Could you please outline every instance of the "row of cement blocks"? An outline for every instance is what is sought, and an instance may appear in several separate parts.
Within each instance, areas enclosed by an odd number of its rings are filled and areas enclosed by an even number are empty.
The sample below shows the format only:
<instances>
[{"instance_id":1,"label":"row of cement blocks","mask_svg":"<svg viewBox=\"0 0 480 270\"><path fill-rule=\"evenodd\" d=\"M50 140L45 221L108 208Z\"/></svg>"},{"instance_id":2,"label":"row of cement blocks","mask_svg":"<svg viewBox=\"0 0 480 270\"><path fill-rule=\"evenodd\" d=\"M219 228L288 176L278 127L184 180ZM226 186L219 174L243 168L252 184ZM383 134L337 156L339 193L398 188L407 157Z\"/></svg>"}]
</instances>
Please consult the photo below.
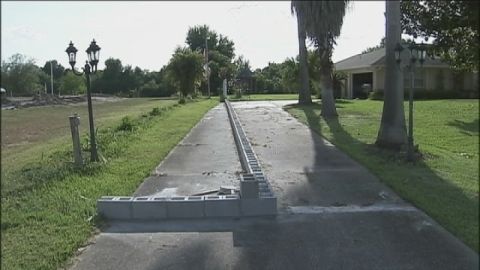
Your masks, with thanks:
<instances>
[{"instance_id":1,"label":"row of cement blocks","mask_svg":"<svg viewBox=\"0 0 480 270\"><path fill-rule=\"evenodd\" d=\"M240 184L240 195L242 200L250 200L255 199L272 201L270 210L269 208L271 214L276 214L276 198L270 184L265 176L256 156L236 114L230 103L227 100L225 103L234 135L235 141L242 165L243 168L246 173L241 175Z\"/></svg>"},{"instance_id":2,"label":"row of cement blocks","mask_svg":"<svg viewBox=\"0 0 480 270\"><path fill-rule=\"evenodd\" d=\"M112 220L151 220L174 219L194 218L255 216L276 215L272 213L272 209L276 209L276 198L241 198L237 195L212 195L210 196L146 197L103 197L97 201L97 211L104 218Z\"/></svg>"},{"instance_id":3,"label":"row of cement blocks","mask_svg":"<svg viewBox=\"0 0 480 270\"><path fill-rule=\"evenodd\" d=\"M243 168L247 173L252 174L256 172L262 172L260 165L257 158L243 129L237 115L235 111L231 105L230 102L226 101L225 104L231 125L235 141L240 158L241 164Z\"/></svg>"}]
</instances>

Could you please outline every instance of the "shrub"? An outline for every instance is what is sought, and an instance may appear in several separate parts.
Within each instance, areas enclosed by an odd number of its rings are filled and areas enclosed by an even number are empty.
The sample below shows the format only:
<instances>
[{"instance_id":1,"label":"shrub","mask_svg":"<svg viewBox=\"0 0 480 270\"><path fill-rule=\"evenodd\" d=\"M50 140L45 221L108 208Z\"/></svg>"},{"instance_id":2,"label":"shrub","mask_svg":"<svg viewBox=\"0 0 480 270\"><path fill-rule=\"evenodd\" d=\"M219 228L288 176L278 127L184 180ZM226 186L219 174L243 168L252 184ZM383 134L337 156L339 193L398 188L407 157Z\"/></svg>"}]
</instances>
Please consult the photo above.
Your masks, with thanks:
<instances>
[{"instance_id":1,"label":"shrub","mask_svg":"<svg viewBox=\"0 0 480 270\"><path fill-rule=\"evenodd\" d=\"M450 90L445 90L437 89L433 90L419 89L414 89L414 100L422 100L445 99L459 99L478 98L478 91L472 91ZM370 92L368 98L372 100L384 100L384 94L383 89L377 89L377 90ZM409 89L405 89L404 94L404 100L408 100L409 93Z\"/></svg>"},{"instance_id":2,"label":"shrub","mask_svg":"<svg viewBox=\"0 0 480 270\"><path fill-rule=\"evenodd\" d=\"M117 131L131 131L135 130L136 126L136 125L132 119L128 116L124 116L126 117L123 117L120 124L117 128Z\"/></svg>"},{"instance_id":3,"label":"shrub","mask_svg":"<svg viewBox=\"0 0 480 270\"><path fill-rule=\"evenodd\" d=\"M160 109L157 107L155 107L155 109L154 107L150 113L149 112L150 116L154 116L162 114L161 113Z\"/></svg>"}]
</instances>

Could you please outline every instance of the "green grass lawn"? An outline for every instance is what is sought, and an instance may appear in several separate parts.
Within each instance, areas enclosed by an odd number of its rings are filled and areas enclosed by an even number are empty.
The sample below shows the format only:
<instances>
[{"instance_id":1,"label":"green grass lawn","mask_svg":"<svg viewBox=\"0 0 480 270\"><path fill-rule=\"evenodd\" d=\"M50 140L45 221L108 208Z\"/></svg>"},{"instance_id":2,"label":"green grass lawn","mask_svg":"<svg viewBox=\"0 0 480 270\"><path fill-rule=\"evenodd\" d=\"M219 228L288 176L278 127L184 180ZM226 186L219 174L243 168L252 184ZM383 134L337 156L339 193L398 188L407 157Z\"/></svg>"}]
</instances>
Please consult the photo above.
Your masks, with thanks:
<instances>
[{"instance_id":1,"label":"green grass lawn","mask_svg":"<svg viewBox=\"0 0 480 270\"><path fill-rule=\"evenodd\" d=\"M340 100L337 103L338 120L325 121L320 115L320 105L300 106L295 105L286 107L287 111L319 133L368 169L396 191L400 196L423 210L451 232L477 251L479 250L479 100L455 100L415 101L414 138L424 158L414 165L404 162L403 156L379 149L373 145L379 128L383 103L379 101L360 100L356 101Z\"/></svg>"},{"instance_id":2,"label":"green grass lawn","mask_svg":"<svg viewBox=\"0 0 480 270\"><path fill-rule=\"evenodd\" d=\"M229 95L229 97L228 97L230 101L246 101L253 100L251 101L258 100L298 100L298 94L254 94L248 95L244 94L241 98L237 98L236 99L234 95ZM314 96L312 96L312 100L313 99L317 98Z\"/></svg>"},{"instance_id":3,"label":"green grass lawn","mask_svg":"<svg viewBox=\"0 0 480 270\"><path fill-rule=\"evenodd\" d=\"M70 163L71 157L71 147L69 142L53 144L53 149L40 160L40 147L27 151L37 158L15 169L10 168L11 174L2 175L1 222L1 269L56 269L63 266L79 247L86 244L101 221L97 219L95 205L98 198L104 195L131 195L142 181L151 171L203 116L208 110L219 103L213 99L189 103L185 105L170 104L164 102L144 100L144 104L140 101L131 100L132 108L126 108L117 104L117 108L107 110L111 118L104 121L105 127L98 131L99 143L107 160L104 164L89 164L85 170L73 169ZM121 124L117 115L124 115L127 110L131 120L125 122L132 124L130 129ZM38 108L38 112L48 117L47 113ZM158 113L147 109L159 107ZM43 108L55 114L55 109ZM24 181L21 185L14 183Z\"/></svg>"},{"instance_id":4,"label":"green grass lawn","mask_svg":"<svg viewBox=\"0 0 480 270\"><path fill-rule=\"evenodd\" d=\"M71 105L33 107L16 110L6 110L2 111L1 118L2 130L1 134L2 144L2 170L6 168L15 170L29 162L33 159L38 159L43 154L47 154L59 144L71 141L71 137L68 116L78 113L81 116L80 133L88 132L89 125L88 120L87 105L85 102ZM176 100L166 100L155 98L131 98L113 102L94 102L93 107L95 123L95 128L105 128L113 125L122 118L127 115L138 115L142 112L148 111L155 107L162 106L167 106L176 103Z\"/></svg>"}]
</instances>

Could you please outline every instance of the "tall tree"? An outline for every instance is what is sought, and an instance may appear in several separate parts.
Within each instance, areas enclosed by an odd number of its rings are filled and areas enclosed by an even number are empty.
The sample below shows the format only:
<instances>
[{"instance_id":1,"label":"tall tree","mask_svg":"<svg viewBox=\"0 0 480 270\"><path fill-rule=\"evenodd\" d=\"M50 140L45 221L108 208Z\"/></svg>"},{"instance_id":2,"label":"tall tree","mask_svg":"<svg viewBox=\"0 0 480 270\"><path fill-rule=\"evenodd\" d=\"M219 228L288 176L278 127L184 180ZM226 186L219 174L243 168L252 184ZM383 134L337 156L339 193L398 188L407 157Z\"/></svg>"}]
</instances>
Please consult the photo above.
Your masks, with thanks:
<instances>
[{"instance_id":1,"label":"tall tree","mask_svg":"<svg viewBox=\"0 0 480 270\"><path fill-rule=\"evenodd\" d=\"M46 77L42 80L42 84L46 83L48 93L52 92L51 91L51 69L53 72L54 89L59 89L61 82L60 84L60 80L64 75L65 69L61 64L56 61L58 60L52 60L50 61L46 61L46 62L42 68L41 68L44 73L48 75L48 77Z\"/></svg>"},{"instance_id":2,"label":"tall tree","mask_svg":"<svg viewBox=\"0 0 480 270\"><path fill-rule=\"evenodd\" d=\"M206 25L198 25L193 27L189 28L186 39L186 43L192 51L196 51L202 53L204 53L206 47L205 44L207 38L209 66L211 71L210 76L210 84L214 94L219 90L220 92L224 78L232 78L235 72L235 67L232 62L233 62L235 56L234 51L234 42L228 39L228 37L222 35L212 30ZM205 81L201 88L205 91L207 87Z\"/></svg>"},{"instance_id":3,"label":"tall tree","mask_svg":"<svg viewBox=\"0 0 480 270\"><path fill-rule=\"evenodd\" d=\"M385 71L384 102L381 123L376 142L376 145L385 148L399 149L402 145L406 143L406 131L403 101L403 74L397 65L395 58L395 45L401 41L400 6L400 1L396 0L394 1L386 1L386 40L385 45L386 51L385 60L386 62Z\"/></svg>"},{"instance_id":4,"label":"tall tree","mask_svg":"<svg viewBox=\"0 0 480 270\"><path fill-rule=\"evenodd\" d=\"M345 0L341 1L292 1L292 7L296 13L303 21L306 34L314 43L320 55L320 65L321 63L320 79L322 91L322 105L321 112L322 116L328 118L337 116L333 91L333 84L332 80L333 70L333 63L331 59L332 54L335 43L335 39L339 36L348 1Z\"/></svg>"},{"instance_id":5,"label":"tall tree","mask_svg":"<svg viewBox=\"0 0 480 270\"><path fill-rule=\"evenodd\" d=\"M2 61L1 69L2 73L1 82L2 87L6 89L12 96L14 92L16 96L17 95L30 95L44 88L40 83L40 75L42 72L40 68L35 65L35 61L26 57L26 56L19 54L13 54L6 62Z\"/></svg>"},{"instance_id":6,"label":"tall tree","mask_svg":"<svg viewBox=\"0 0 480 270\"><path fill-rule=\"evenodd\" d=\"M282 84L286 92L291 93L301 92L301 88L300 84L305 82L300 79L300 69L301 67L297 61L293 58L287 58L282 64ZM311 99L310 91L308 91L307 95L309 95L308 99L310 102L306 101L300 101L299 99L299 104L307 104L311 103ZM308 88L308 79L306 82ZM307 69L309 67L304 67ZM308 69L307 72L308 74Z\"/></svg>"},{"instance_id":7,"label":"tall tree","mask_svg":"<svg viewBox=\"0 0 480 270\"><path fill-rule=\"evenodd\" d=\"M67 94L72 94L76 95L80 94L84 94L86 90L86 87L85 80L83 76L78 76L72 73L73 72L68 72L67 74L60 79L60 89L62 93Z\"/></svg>"},{"instance_id":8,"label":"tall tree","mask_svg":"<svg viewBox=\"0 0 480 270\"><path fill-rule=\"evenodd\" d=\"M203 57L199 52L193 51L189 48L181 47L177 47L168 65L168 70L169 76L180 93L183 98L195 92L195 88L199 83L202 77L202 71Z\"/></svg>"},{"instance_id":9,"label":"tall tree","mask_svg":"<svg viewBox=\"0 0 480 270\"><path fill-rule=\"evenodd\" d=\"M312 104L311 95L309 84L308 63L307 58L306 35L304 18L297 15L298 43L299 41L299 73L300 87L298 91L299 92L298 103L301 104ZM294 14L295 8L292 0L291 11ZM301 5L304 3L297 3L297 5Z\"/></svg>"},{"instance_id":10,"label":"tall tree","mask_svg":"<svg viewBox=\"0 0 480 270\"><path fill-rule=\"evenodd\" d=\"M123 89L121 81L122 78L123 66L120 59L109 58L105 62L105 68L101 77L103 89L101 89L107 93L111 94L121 92Z\"/></svg>"},{"instance_id":11,"label":"tall tree","mask_svg":"<svg viewBox=\"0 0 480 270\"><path fill-rule=\"evenodd\" d=\"M438 54L457 70L468 71L479 70L479 24L480 2L469 0L433 0L431 1L401 1L402 20L402 24L404 32L415 37L423 37L427 40L433 37L433 46L430 47L433 53Z\"/></svg>"}]
</instances>

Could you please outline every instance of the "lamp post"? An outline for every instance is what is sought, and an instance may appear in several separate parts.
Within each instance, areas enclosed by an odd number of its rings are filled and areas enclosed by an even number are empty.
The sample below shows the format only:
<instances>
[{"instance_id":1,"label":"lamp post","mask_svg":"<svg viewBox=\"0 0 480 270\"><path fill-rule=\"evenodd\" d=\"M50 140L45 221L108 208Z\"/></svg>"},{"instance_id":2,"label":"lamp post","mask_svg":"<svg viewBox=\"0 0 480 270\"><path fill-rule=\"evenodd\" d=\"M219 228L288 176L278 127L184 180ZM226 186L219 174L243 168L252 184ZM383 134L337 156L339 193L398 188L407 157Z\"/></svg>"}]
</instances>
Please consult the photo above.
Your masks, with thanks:
<instances>
[{"instance_id":1,"label":"lamp post","mask_svg":"<svg viewBox=\"0 0 480 270\"><path fill-rule=\"evenodd\" d=\"M90 80L90 74L96 73L99 60L100 47L96 43L94 39L86 50L88 58L88 60L83 68L83 72L79 72L75 70L76 56L77 49L74 47L71 41L66 51L69 58L69 62L72 68L72 71L75 75L80 76L85 75L87 82L87 96L89 119L91 152L91 161L98 161L98 157L96 144L95 137L95 132L93 118L93 113L91 97Z\"/></svg>"},{"instance_id":2,"label":"lamp post","mask_svg":"<svg viewBox=\"0 0 480 270\"><path fill-rule=\"evenodd\" d=\"M407 152L407 161L414 161L414 150L413 127L413 106L414 86L415 78L414 80L415 69L415 65L418 58L421 65L422 66L425 60L425 49L423 41L421 45L412 43L408 46L408 49L410 57L409 62L406 67L410 72L410 82L411 82L409 90L409 118L408 129ZM401 54L404 48L401 44L397 43L395 49L395 53L396 61L399 65L401 62Z\"/></svg>"}]
</instances>

